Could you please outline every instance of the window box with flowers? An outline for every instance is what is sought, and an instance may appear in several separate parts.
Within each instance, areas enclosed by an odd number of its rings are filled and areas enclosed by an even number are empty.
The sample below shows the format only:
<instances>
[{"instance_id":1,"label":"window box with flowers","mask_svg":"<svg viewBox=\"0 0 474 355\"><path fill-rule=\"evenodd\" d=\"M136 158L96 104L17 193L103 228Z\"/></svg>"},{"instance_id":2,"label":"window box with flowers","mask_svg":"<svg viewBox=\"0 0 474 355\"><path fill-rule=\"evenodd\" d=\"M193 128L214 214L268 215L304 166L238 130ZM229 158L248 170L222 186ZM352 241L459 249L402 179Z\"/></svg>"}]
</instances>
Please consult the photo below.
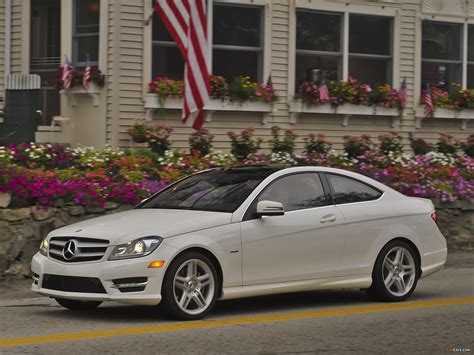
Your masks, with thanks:
<instances>
[{"instance_id":1,"label":"window box with flowers","mask_svg":"<svg viewBox=\"0 0 474 355\"><path fill-rule=\"evenodd\" d=\"M349 78L349 81L332 81L327 85L328 97L320 98L320 88L315 83L308 81L303 83L299 88L294 101L290 102L290 123L295 124L299 116L304 113L321 114L331 114L342 115L342 126L347 126L349 122L349 118L353 116L387 116L392 118L392 127L395 127L398 123L402 109L402 105L399 92L391 87L387 84L378 85L372 88L369 84L360 84L356 79Z\"/></svg>"},{"instance_id":2,"label":"window box with flowers","mask_svg":"<svg viewBox=\"0 0 474 355\"><path fill-rule=\"evenodd\" d=\"M277 98L272 84L252 83L248 77L237 77L229 84L223 77L217 76L210 76L211 96L211 100L205 108L206 114L206 121L210 122L215 111L257 112L262 114L262 123L266 123L273 110L273 103ZM179 80L175 80L159 77L149 83L149 88L148 92L145 96L145 108L147 111L147 119L152 120L154 110L182 110L182 99L184 91L184 83Z\"/></svg>"},{"instance_id":3,"label":"window box with flowers","mask_svg":"<svg viewBox=\"0 0 474 355\"><path fill-rule=\"evenodd\" d=\"M69 75L70 85L66 87L64 79L64 70L68 70L63 66L58 69L56 83L55 87L59 92L67 95L72 106L76 106L76 102L75 95L88 95L92 97L94 107L99 105L99 101L98 97L100 93L100 89L105 86L105 77L97 67L92 66L90 70L90 79L85 85L84 80L84 73L86 69L85 67L75 67L69 68Z\"/></svg>"},{"instance_id":4,"label":"window box with flowers","mask_svg":"<svg viewBox=\"0 0 474 355\"><path fill-rule=\"evenodd\" d=\"M467 124L470 120L474 120L474 89L462 89L461 85L453 83L449 92L436 87L431 87L431 96L434 110L429 117L425 117L424 107L422 106L425 102L426 96L426 92L423 92L420 97L420 105L415 110L415 127L419 129L425 119L433 118L446 119L453 119L461 121L461 130L467 130Z\"/></svg>"}]
</instances>

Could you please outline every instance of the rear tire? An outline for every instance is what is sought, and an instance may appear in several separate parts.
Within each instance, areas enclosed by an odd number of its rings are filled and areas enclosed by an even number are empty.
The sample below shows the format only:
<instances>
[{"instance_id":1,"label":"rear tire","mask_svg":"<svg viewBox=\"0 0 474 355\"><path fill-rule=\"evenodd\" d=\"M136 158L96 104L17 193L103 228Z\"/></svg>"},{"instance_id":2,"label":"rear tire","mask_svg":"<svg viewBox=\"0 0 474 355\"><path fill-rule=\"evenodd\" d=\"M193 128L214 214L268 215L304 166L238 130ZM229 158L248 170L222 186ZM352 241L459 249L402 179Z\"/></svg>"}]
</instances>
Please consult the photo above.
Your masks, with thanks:
<instances>
[{"instance_id":1,"label":"rear tire","mask_svg":"<svg viewBox=\"0 0 474 355\"><path fill-rule=\"evenodd\" d=\"M86 301L74 300L58 298L55 298L56 302L63 307L72 310L89 310L94 309L101 305L103 303L100 301Z\"/></svg>"},{"instance_id":2,"label":"rear tire","mask_svg":"<svg viewBox=\"0 0 474 355\"><path fill-rule=\"evenodd\" d=\"M186 320L196 320L202 318L211 311L217 299L219 283L215 267L211 261L203 254L196 252L188 252L177 257L170 266L165 275L162 287L162 300L160 304L161 308L170 316L175 319Z\"/></svg>"},{"instance_id":3,"label":"rear tire","mask_svg":"<svg viewBox=\"0 0 474 355\"><path fill-rule=\"evenodd\" d=\"M387 244L380 252L375 263L372 275L372 285L367 291L370 296L378 300L388 302L396 302L403 301L410 297L416 287L419 276L419 262L417 254L411 245L398 239Z\"/></svg>"}]
</instances>

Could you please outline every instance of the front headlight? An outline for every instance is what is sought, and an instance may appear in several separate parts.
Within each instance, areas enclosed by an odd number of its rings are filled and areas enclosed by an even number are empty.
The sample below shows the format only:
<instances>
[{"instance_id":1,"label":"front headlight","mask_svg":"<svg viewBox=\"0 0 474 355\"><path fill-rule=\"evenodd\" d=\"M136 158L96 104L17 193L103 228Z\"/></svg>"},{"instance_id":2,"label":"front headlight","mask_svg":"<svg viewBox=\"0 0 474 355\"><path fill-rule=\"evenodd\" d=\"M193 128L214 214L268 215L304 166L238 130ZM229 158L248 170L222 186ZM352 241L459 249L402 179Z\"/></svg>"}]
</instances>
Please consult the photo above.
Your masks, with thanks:
<instances>
[{"instance_id":1,"label":"front headlight","mask_svg":"<svg viewBox=\"0 0 474 355\"><path fill-rule=\"evenodd\" d=\"M155 236L146 237L137 239L130 242L126 244L119 245L115 247L108 260L116 260L132 258L141 257L148 255L154 251L160 244L163 238Z\"/></svg>"},{"instance_id":2,"label":"front headlight","mask_svg":"<svg viewBox=\"0 0 474 355\"><path fill-rule=\"evenodd\" d=\"M45 237L41 242L39 251L42 255L47 256L49 248L49 243L47 239Z\"/></svg>"}]
</instances>

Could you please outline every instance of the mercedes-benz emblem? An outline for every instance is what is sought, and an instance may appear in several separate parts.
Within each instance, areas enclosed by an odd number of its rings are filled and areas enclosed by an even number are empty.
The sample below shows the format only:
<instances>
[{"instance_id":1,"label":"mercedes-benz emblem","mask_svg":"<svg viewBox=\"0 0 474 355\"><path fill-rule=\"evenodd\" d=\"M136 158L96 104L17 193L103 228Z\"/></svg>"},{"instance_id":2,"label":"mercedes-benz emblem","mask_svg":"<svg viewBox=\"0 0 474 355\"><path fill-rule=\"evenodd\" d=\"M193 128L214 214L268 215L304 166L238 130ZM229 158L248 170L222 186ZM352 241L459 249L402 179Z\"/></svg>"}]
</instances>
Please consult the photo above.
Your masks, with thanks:
<instances>
[{"instance_id":1,"label":"mercedes-benz emblem","mask_svg":"<svg viewBox=\"0 0 474 355\"><path fill-rule=\"evenodd\" d=\"M73 240L69 240L64 246L63 251L63 255L64 259L69 260L70 260L74 257L77 250L76 242Z\"/></svg>"}]
</instances>

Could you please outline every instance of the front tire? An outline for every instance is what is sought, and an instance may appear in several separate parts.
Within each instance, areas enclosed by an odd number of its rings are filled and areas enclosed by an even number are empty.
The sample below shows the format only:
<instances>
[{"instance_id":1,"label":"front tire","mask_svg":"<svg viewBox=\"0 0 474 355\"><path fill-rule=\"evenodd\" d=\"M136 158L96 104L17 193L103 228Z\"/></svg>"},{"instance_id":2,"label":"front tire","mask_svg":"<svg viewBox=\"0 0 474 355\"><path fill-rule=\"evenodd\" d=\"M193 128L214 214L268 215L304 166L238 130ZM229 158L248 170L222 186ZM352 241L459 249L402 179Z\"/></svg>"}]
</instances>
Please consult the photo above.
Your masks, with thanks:
<instances>
[{"instance_id":1,"label":"front tire","mask_svg":"<svg viewBox=\"0 0 474 355\"><path fill-rule=\"evenodd\" d=\"M372 274L372 284L368 291L369 295L378 300L392 302L397 302L406 300L415 290L419 276L419 261L416 253L412 246L403 241L397 240L387 244L381 251L378 256Z\"/></svg>"},{"instance_id":2,"label":"front tire","mask_svg":"<svg viewBox=\"0 0 474 355\"><path fill-rule=\"evenodd\" d=\"M210 312L216 302L219 284L216 270L212 262L203 254L196 252L188 252L177 257L172 263L167 271L163 282L162 291L162 298L161 305L166 313L168 313L171 317L184 320L195 320L200 319Z\"/></svg>"},{"instance_id":3,"label":"front tire","mask_svg":"<svg viewBox=\"0 0 474 355\"><path fill-rule=\"evenodd\" d=\"M56 302L63 307L72 310L89 310L97 308L98 306L102 304L102 302L100 301L84 301L65 299L59 298L55 298Z\"/></svg>"}]
</instances>

